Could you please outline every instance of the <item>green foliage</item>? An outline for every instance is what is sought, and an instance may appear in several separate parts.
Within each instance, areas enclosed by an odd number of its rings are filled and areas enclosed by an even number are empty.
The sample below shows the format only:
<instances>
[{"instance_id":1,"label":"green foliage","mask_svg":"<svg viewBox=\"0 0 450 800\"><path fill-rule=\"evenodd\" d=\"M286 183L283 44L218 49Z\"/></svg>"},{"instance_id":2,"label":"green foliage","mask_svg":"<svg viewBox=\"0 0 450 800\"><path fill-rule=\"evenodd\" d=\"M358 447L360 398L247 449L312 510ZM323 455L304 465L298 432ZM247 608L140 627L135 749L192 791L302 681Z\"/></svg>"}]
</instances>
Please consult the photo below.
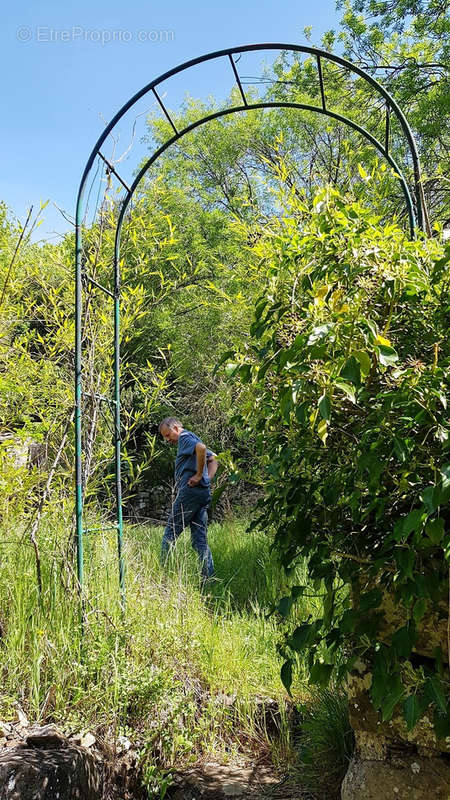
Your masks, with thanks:
<instances>
[{"instance_id":1,"label":"green foliage","mask_svg":"<svg viewBox=\"0 0 450 800\"><path fill-rule=\"evenodd\" d=\"M256 302L250 340L234 356L233 374L243 381L240 422L259 449L265 496L259 503L258 525L275 532L275 547L288 573L301 558L307 560L310 579L325 592L322 618L305 620L285 639L283 679L288 689L296 653L306 653L312 681L326 685L333 674L342 678L360 655L374 660L372 699L388 720L396 704L405 699L412 673L422 715L431 703L442 714L447 714L448 686L432 665L407 670L421 617L446 602L448 591L448 551L449 452L447 402L449 356L447 335L449 306L448 277L441 269L442 249L435 240L408 241L396 225L381 226L380 219L353 199L329 187L319 192L310 206L293 193L287 198L285 215L264 230L254 250L269 274L266 289ZM380 611L385 593L393 595L405 622L387 631ZM418 713L410 700L405 710L409 721Z\"/></svg>"},{"instance_id":2,"label":"green foliage","mask_svg":"<svg viewBox=\"0 0 450 800\"><path fill-rule=\"evenodd\" d=\"M30 244L29 238L34 228L40 224L39 215L32 221L30 229L24 231L20 224L12 220L4 206L0 216L0 285L1 289L0 324L0 453L2 480L1 504L3 519L11 514L15 519L22 510L28 512L35 506L49 473L27 465L27 452L31 444L41 447L47 461L51 463L62 435L61 431L70 419L71 408L73 327L66 310L71 306L70 283L66 283L65 290L61 288L59 264L53 247ZM63 468L60 463L60 490L69 476L66 461Z\"/></svg>"},{"instance_id":3,"label":"green foliage","mask_svg":"<svg viewBox=\"0 0 450 800\"><path fill-rule=\"evenodd\" d=\"M448 174L449 130L448 77L450 20L447 3L440 3L433 0L392 2L375 0L339 0L337 5L344 10L340 30L337 36L347 58L365 67L387 87L403 110L416 136L424 172L424 189L432 217L443 222L448 218L449 210Z\"/></svg>"}]
</instances>

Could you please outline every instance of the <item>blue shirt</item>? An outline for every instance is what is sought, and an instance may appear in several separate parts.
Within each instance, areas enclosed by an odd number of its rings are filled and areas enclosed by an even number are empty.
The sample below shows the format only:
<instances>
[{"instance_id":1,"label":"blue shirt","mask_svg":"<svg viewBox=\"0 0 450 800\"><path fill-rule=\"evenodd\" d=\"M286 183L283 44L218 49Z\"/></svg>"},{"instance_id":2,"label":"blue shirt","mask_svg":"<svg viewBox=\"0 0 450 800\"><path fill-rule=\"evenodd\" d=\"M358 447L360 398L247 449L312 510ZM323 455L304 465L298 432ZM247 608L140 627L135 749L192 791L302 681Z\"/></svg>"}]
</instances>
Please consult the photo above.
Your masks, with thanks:
<instances>
[{"instance_id":1,"label":"blue shirt","mask_svg":"<svg viewBox=\"0 0 450 800\"><path fill-rule=\"evenodd\" d=\"M196 444L202 441L196 434L184 429L179 436L175 465L175 479L176 489L179 490L188 484L188 479L197 473L197 456L195 450ZM203 488L210 487L210 482L207 470L207 460L215 454L207 448L206 455L205 464L202 477L197 486Z\"/></svg>"}]
</instances>

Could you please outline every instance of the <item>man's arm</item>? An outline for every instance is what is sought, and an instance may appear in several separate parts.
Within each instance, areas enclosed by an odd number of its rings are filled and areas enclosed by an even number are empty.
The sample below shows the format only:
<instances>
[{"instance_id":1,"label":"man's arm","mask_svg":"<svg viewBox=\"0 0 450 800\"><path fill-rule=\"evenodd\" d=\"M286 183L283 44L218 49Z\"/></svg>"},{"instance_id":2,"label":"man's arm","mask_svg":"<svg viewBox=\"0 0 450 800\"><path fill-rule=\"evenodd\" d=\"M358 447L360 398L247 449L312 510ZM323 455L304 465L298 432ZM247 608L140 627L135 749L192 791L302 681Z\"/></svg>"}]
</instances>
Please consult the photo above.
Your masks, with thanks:
<instances>
[{"instance_id":1,"label":"man's arm","mask_svg":"<svg viewBox=\"0 0 450 800\"><path fill-rule=\"evenodd\" d=\"M196 486L202 478L204 468L206 460L206 453L207 449L205 445L201 442L197 442L195 446L196 460L196 472L188 481L188 485L192 487Z\"/></svg>"},{"instance_id":2,"label":"man's arm","mask_svg":"<svg viewBox=\"0 0 450 800\"><path fill-rule=\"evenodd\" d=\"M208 458L207 463L207 470L209 479L212 480L214 477L217 471L219 464L218 460L214 454L213 454Z\"/></svg>"}]
</instances>

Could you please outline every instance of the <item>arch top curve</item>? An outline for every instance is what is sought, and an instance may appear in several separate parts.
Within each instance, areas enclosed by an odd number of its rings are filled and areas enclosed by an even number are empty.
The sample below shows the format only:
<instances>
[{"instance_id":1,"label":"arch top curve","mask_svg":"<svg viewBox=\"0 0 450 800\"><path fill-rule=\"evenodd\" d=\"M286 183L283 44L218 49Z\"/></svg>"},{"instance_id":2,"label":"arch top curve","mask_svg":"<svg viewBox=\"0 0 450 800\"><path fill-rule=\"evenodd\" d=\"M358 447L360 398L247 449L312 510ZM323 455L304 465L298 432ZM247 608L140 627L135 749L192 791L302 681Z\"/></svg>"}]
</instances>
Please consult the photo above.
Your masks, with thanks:
<instances>
[{"instance_id":1,"label":"arch top curve","mask_svg":"<svg viewBox=\"0 0 450 800\"><path fill-rule=\"evenodd\" d=\"M343 122L365 137L386 159L398 177L403 193L407 207L411 237L414 238L416 223L413 204L409 187L397 163L378 140L358 124L346 119L340 114L315 106L300 103L280 101L276 102L256 103L228 108L210 114L192 123L180 132L177 132L154 152L152 156L145 161L128 190L121 204L116 227L115 250L115 258L119 259L121 230L125 215L135 192L149 169L163 153L184 136L202 125L230 114L268 108L293 108L305 111L311 111L332 118L339 122Z\"/></svg>"},{"instance_id":2,"label":"arch top curve","mask_svg":"<svg viewBox=\"0 0 450 800\"><path fill-rule=\"evenodd\" d=\"M256 43L217 50L186 61L166 71L145 85L123 104L107 125L94 146L85 165L78 191L75 216L77 229L81 226L83 197L88 178L97 157L103 159L112 173L116 175L127 191L124 202L128 207L129 199L129 187L101 152L101 147L122 119L144 96L151 92L176 135L167 140L164 146L153 153L152 162L172 143L193 127L188 126L179 132L157 92L157 87L172 77L188 71L192 68L204 63L226 58L233 81L230 88L237 85L243 102L241 106L230 106L217 113L216 117L253 108L267 108L276 105L272 102L251 103L246 97L234 56L265 51L276 51L307 55L315 58L320 91L320 105L304 105L305 109L337 119L362 133L392 165L392 159L389 152L389 138L390 118L393 114L398 121L408 146L413 165L414 177L414 185L410 188L397 164L395 168L400 177L406 201L409 206L407 195L413 195L415 203L411 202L412 210L408 208L410 227L424 229L426 211L421 183L420 164L417 148L411 129L405 116L395 100L379 81L362 68L348 60L323 49L309 46L285 43ZM378 142L374 145L376 138L368 131L353 120L340 114L327 105L325 84L322 66L324 62L330 62L339 66L361 78L377 91L384 101L386 110L386 130L384 147ZM278 103L278 107L300 107L287 101ZM196 122L196 127L214 117L206 115ZM133 180L133 192L138 184Z\"/></svg>"}]
</instances>

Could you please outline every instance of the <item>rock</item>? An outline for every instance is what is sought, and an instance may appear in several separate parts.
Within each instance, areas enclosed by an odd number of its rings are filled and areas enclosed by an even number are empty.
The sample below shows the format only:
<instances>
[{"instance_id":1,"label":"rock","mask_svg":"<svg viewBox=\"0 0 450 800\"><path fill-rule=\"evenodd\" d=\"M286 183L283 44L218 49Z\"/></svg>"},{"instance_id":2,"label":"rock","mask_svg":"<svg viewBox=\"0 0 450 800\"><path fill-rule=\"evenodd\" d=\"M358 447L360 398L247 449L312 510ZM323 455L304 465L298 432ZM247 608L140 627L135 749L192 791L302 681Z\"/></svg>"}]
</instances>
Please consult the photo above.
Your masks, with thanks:
<instances>
[{"instance_id":1,"label":"rock","mask_svg":"<svg viewBox=\"0 0 450 800\"><path fill-rule=\"evenodd\" d=\"M88 749L94 745L96 741L95 737L90 732L82 734L82 733L77 734L72 737L72 741L77 744Z\"/></svg>"},{"instance_id":2,"label":"rock","mask_svg":"<svg viewBox=\"0 0 450 800\"><path fill-rule=\"evenodd\" d=\"M405 760L404 764L353 759L342 784L341 795L342 800L399 800L449 800L450 794L450 766L444 759L436 758L422 758L416 755L413 760Z\"/></svg>"},{"instance_id":3,"label":"rock","mask_svg":"<svg viewBox=\"0 0 450 800\"><path fill-rule=\"evenodd\" d=\"M227 783L222 785L222 792L225 797L241 797L246 791L247 785L240 784L236 783Z\"/></svg>"},{"instance_id":4,"label":"rock","mask_svg":"<svg viewBox=\"0 0 450 800\"><path fill-rule=\"evenodd\" d=\"M433 654L437 647L441 649L443 661L448 664L447 629L448 605L447 601L442 601L436 606L428 607L418 627L417 636L414 646L414 652L429 658L434 658ZM393 632L407 623L409 613L402 603L398 603L392 594L383 589L383 596L382 607L384 618L379 633L380 639L390 643Z\"/></svg>"},{"instance_id":5,"label":"rock","mask_svg":"<svg viewBox=\"0 0 450 800\"><path fill-rule=\"evenodd\" d=\"M27 717L22 708L18 702L15 703L15 704L17 716L19 722L21 726L25 728L29 726L29 721Z\"/></svg>"},{"instance_id":6,"label":"rock","mask_svg":"<svg viewBox=\"0 0 450 800\"><path fill-rule=\"evenodd\" d=\"M61 734L55 726L49 725L31 731L27 736L25 742L15 747L3 750L0 756L0 800L76 800L99 800L102 779L101 769L97 760L90 752L73 744Z\"/></svg>"},{"instance_id":7,"label":"rock","mask_svg":"<svg viewBox=\"0 0 450 800\"><path fill-rule=\"evenodd\" d=\"M266 797L275 797L274 790L280 781L279 777L270 766L241 764L231 764L225 765L214 762L206 762L202 766L191 768L182 773L175 774L173 787L170 794L171 800L201 800L222 800L233 797L260 800ZM285 800L291 797L291 793L276 796Z\"/></svg>"},{"instance_id":8,"label":"rock","mask_svg":"<svg viewBox=\"0 0 450 800\"><path fill-rule=\"evenodd\" d=\"M26 736L25 741L26 746L31 747L47 749L58 749L68 745L68 741L64 735L59 730L54 724L49 724L44 726L32 729Z\"/></svg>"},{"instance_id":9,"label":"rock","mask_svg":"<svg viewBox=\"0 0 450 800\"><path fill-rule=\"evenodd\" d=\"M96 738L89 732L80 738L80 746L85 748L89 748L93 746L96 742Z\"/></svg>"},{"instance_id":10,"label":"rock","mask_svg":"<svg viewBox=\"0 0 450 800\"><path fill-rule=\"evenodd\" d=\"M230 708L235 704L236 698L236 692L230 695L223 692L219 692L214 698L214 703L217 705Z\"/></svg>"},{"instance_id":11,"label":"rock","mask_svg":"<svg viewBox=\"0 0 450 800\"><path fill-rule=\"evenodd\" d=\"M381 714L373 707L369 692L373 681L369 665L357 660L348 681L349 719L355 735L355 755L342 785L342 800L383 800L390 797L399 800L450 800L450 738L437 740L430 712L426 712L412 730L408 730L403 714L402 703L397 704L389 721L383 721ZM443 655L444 667L448 662L447 629L448 607L447 599L443 599L440 603L429 606L420 622L413 651L432 664L434 650L439 647ZM376 587L382 590L382 603L375 613L379 618L378 638L387 644L391 643L392 634L404 625L410 612L384 587L366 575L360 582L359 591L366 591ZM448 680L449 674L447 669L444 675ZM357 594L352 601L357 605Z\"/></svg>"},{"instance_id":12,"label":"rock","mask_svg":"<svg viewBox=\"0 0 450 800\"><path fill-rule=\"evenodd\" d=\"M117 737L117 751L120 753L129 751L132 746L132 745L131 741L125 736L121 735Z\"/></svg>"},{"instance_id":13,"label":"rock","mask_svg":"<svg viewBox=\"0 0 450 800\"><path fill-rule=\"evenodd\" d=\"M349 700L349 720L354 731L358 753L362 758L383 760L387 755L390 747L397 742L401 743L405 746L412 746L425 749L430 753L450 753L450 741L444 740L437 740L431 718L426 713L410 732L404 719L401 703L397 706L391 719L387 722L383 722L380 714L372 705L369 694L369 690L372 680L372 675L367 666L362 664L350 675L347 682L347 693Z\"/></svg>"}]
</instances>

